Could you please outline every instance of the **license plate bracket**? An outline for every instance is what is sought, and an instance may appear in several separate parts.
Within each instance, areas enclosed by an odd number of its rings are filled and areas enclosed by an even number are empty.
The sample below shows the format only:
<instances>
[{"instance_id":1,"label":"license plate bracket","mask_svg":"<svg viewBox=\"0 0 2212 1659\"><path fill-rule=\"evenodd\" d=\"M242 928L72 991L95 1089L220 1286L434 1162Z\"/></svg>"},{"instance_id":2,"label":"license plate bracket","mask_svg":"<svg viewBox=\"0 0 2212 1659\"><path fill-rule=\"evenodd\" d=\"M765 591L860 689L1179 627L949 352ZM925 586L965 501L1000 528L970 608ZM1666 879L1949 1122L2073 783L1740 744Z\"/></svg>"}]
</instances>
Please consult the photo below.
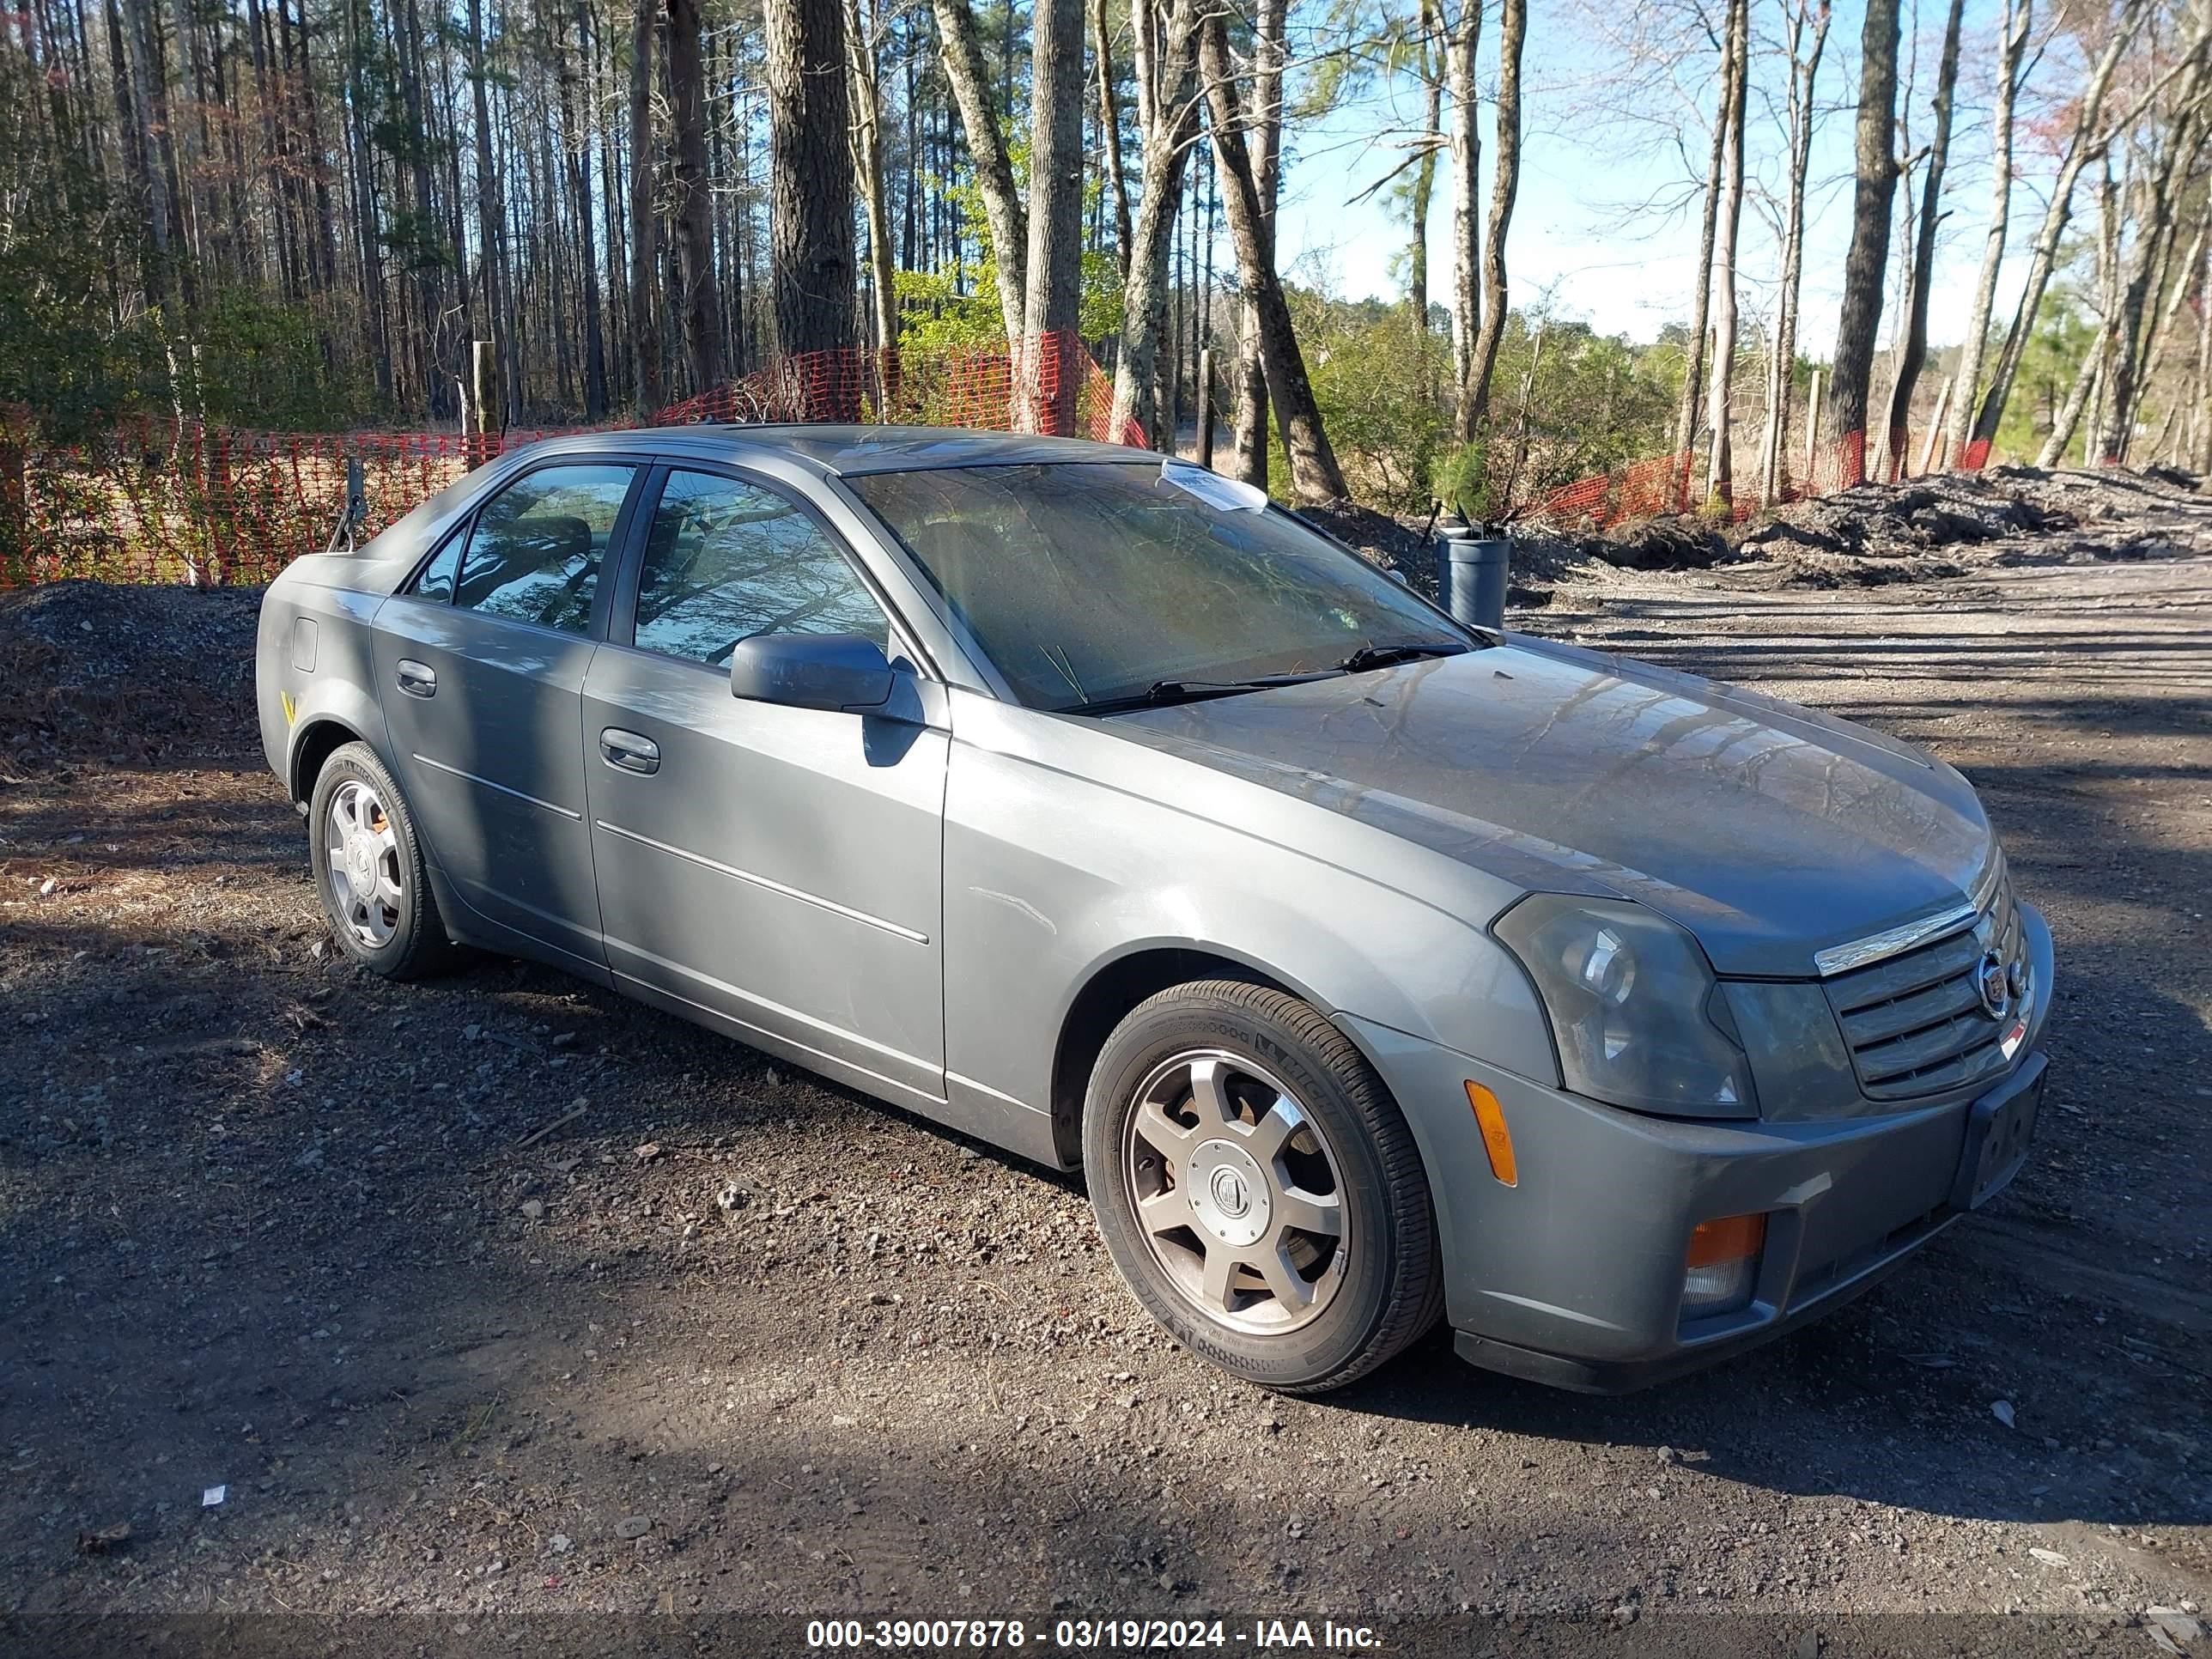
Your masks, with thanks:
<instances>
[{"instance_id":1,"label":"license plate bracket","mask_svg":"<svg viewBox=\"0 0 2212 1659\"><path fill-rule=\"evenodd\" d=\"M2047 1072L2045 1058L2039 1053L2007 1084L1972 1103L1962 1153L1951 1197L1952 1206L1962 1210L1979 1209L2008 1185L2024 1164L2037 1127Z\"/></svg>"}]
</instances>

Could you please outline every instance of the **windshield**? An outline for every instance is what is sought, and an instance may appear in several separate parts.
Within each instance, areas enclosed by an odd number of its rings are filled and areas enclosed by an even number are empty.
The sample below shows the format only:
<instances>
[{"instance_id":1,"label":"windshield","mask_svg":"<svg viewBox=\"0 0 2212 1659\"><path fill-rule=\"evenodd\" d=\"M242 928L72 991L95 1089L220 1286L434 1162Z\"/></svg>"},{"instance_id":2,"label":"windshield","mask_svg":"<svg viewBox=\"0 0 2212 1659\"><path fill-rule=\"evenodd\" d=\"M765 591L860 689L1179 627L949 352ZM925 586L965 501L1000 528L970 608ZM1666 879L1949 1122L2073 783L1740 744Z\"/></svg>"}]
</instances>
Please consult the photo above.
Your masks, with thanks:
<instances>
[{"instance_id":1,"label":"windshield","mask_svg":"<svg viewBox=\"0 0 2212 1659\"><path fill-rule=\"evenodd\" d=\"M1466 650L1470 638L1383 574L1278 508L1244 507L1206 475L1156 460L957 468L858 476L847 481L907 547L1025 705L1062 712L1137 698L1167 682L1232 684L1264 677L1331 669L1368 647ZM1206 498L1168 475L1188 471Z\"/></svg>"}]
</instances>

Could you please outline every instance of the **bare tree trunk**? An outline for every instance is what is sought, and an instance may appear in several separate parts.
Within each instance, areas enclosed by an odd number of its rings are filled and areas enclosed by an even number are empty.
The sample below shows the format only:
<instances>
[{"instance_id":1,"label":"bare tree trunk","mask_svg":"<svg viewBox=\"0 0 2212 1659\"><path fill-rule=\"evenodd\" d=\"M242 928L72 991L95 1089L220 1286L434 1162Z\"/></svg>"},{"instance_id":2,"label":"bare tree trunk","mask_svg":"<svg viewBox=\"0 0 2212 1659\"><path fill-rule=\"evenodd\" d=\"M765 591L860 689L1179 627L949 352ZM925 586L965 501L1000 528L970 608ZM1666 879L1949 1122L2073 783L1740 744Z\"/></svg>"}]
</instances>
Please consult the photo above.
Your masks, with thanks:
<instances>
[{"instance_id":1,"label":"bare tree trunk","mask_svg":"<svg viewBox=\"0 0 2212 1659\"><path fill-rule=\"evenodd\" d=\"M2060 464L2087 411L2092 435L2084 442L2083 464L2094 465L2097 459L2094 433L2101 423L2098 412L2112 370L2116 321L2120 309L2120 244L2125 215L2125 198L2133 180L2125 179L2116 187L2108 158L2101 163L2098 188L2099 224L2096 264L2099 325L2086 350L2067 395L2055 412L2051 428L2039 454L2037 465L2046 468Z\"/></svg>"},{"instance_id":2,"label":"bare tree trunk","mask_svg":"<svg viewBox=\"0 0 2212 1659\"><path fill-rule=\"evenodd\" d=\"M589 130L579 105L580 96L574 58L563 56L561 72L562 122L571 191L574 199L580 243L579 267L583 297L585 342L585 418L594 423L605 416L607 404L606 362L596 240L588 185ZM579 27L579 58L588 38L588 7L579 0L574 9Z\"/></svg>"},{"instance_id":3,"label":"bare tree trunk","mask_svg":"<svg viewBox=\"0 0 2212 1659\"><path fill-rule=\"evenodd\" d=\"M786 356L851 347L854 342L855 263L854 247L853 179L846 147L848 107L842 25L836 0L769 0L765 10L770 118L771 292L777 346ZM858 381L838 376L811 413L823 418L854 420L859 416Z\"/></svg>"},{"instance_id":4,"label":"bare tree trunk","mask_svg":"<svg viewBox=\"0 0 2212 1659\"><path fill-rule=\"evenodd\" d=\"M2112 135L2102 125L2102 106L2118 68L2145 15L2147 0L2124 0L2104 51L2099 56L2078 101L2071 137L2054 180L2043 222L2032 249L2021 295L1968 436L1968 445L1985 447L1995 440L2057 258L2058 246L2070 216L2072 194L2083 167L2103 155Z\"/></svg>"},{"instance_id":5,"label":"bare tree trunk","mask_svg":"<svg viewBox=\"0 0 2212 1659\"><path fill-rule=\"evenodd\" d=\"M894 387L899 325L878 77L878 52L859 0L844 0L843 18L853 104L853 122L848 140L868 234L872 333L879 351L877 392L880 401L887 405ZM879 409L878 419L889 415Z\"/></svg>"},{"instance_id":6,"label":"bare tree trunk","mask_svg":"<svg viewBox=\"0 0 2212 1659\"><path fill-rule=\"evenodd\" d=\"M2006 0L2006 13L2000 37L1999 73L1991 118L1993 163L1991 212L1973 304L1962 345L1945 441L1951 464L1963 465L1979 459L1969 456L1969 435L1973 428L1975 405L2008 230L2010 197L2013 185L2014 116L2033 19L2033 0Z\"/></svg>"},{"instance_id":7,"label":"bare tree trunk","mask_svg":"<svg viewBox=\"0 0 2212 1659\"><path fill-rule=\"evenodd\" d=\"M2129 406L2120 413L2118 459L2124 463L2131 458L2133 435L2140 419L2151 380L2181 309L2191 295L2194 273L2199 269L2212 225L2212 202L2200 210L2191 243L2178 262L2171 258L2172 239L2160 285L2166 295L2155 312L2156 320L2141 356L2141 372L2135 379ZM2185 381L2183 398L2174 405L2177 412L2185 401L2193 419L2199 399L2192 395L2191 384Z\"/></svg>"},{"instance_id":8,"label":"bare tree trunk","mask_svg":"<svg viewBox=\"0 0 2212 1659\"><path fill-rule=\"evenodd\" d=\"M1505 244L1515 204L1521 160L1521 72L1528 18L1528 0L1501 0L1501 21L1493 167L1493 185L1483 258L1484 290L1482 316L1474 347L1471 389L1474 423L1479 425L1486 415L1492 375L1507 319L1508 300Z\"/></svg>"},{"instance_id":9,"label":"bare tree trunk","mask_svg":"<svg viewBox=\"0 0 2212 1659\"><path fill-rule=\"evenodd\" d=\"M1887 451L1898 472L1903 470L1912 396L1927 357L1928 316L1937 233L1942 217L1941 198L1948 157L1960 50L1963 0L1950 0L1932 103L1934 118L1911 266L1908 273L1905 301L1906 328L1899 358L1886 421Z\"/></svg>"},{"instance_id":10,"label":"bare tree trunk","mask_svg":"<svg viewBox=\"0 0 2212 1659\"><path fill-rule=\"evenodd\" d=\"M2109 363L2110 323L2100 323L2067 394L2054 416L2052 428L2038 453L2036 465L2047 469L2060 465L2079 427L2083 411L2100 398ZM2094 456L2085 453L2084 464L2094 463Z\"/></svg>"},{"instance_id":11,"label":"bare tree trunk","mask_svg":"<svg viewBox=\"0 0 2212 1659\"><path fill-rule=\"evenodd\" d=\"M416 364L425 401L434 418L448 418L457 410L459 368L443 307L443 287L440 266L429 246L430 229L435 220L435 200L429 170L430 154L422 88L421 55L424 39L415 0L405 0L391 20L402 48L398 56L402 103L410 128L423 137L411 147L409 176L412 189L414 288L417 312Z\"/></svg>"},{"instance_id":12,"label":"bare tree trunk","mask_svg":"<svg viewBox=\"0 0 2212 1659\"><path fill-rule=\"evenodd\" d=\"M1254 14L1254 57L1248 147L1268 264L1272 270L1275 216L1279 193L1282 87L1286 55L1287 0L1256 0ZM1240 480L1264 489L1268 482L1269 390L1261 343L1261 319L1257 304L1247 295L1241 308L1239 348L1234 371L1233 473Z\"/></svg>"},{"instance_id":13,"label":"bare tree trunk","mask_svg":"<svg viewBox=\"0 0 2212 1659\"><path fill-rule=\"evenodd\" d=\"M2188 464L2201 473L2212 469L2212 419L2208 419L2207 400L2212 398L2212 272L2201 259L2190 276L2197 295L2197 338L2190 394Z\"/></svg>"},{"instance_id":14,"label":"bare tree trunk","mask_svg":"<svg viewBox=\"0 0 2212 1659\"><path fill-rule=\"evenodd\" d=\"M1713 322L1713 346L1706 417L1711 434L1706 499L1725 508L1733 500L1731 393L1738 330L1736 255L1743 195L1749 19L1748 0L1731 0L1724 48L1722 124L1725 131L1726 157L1715 240L1714 270L1718 301Z\"/></svg>"},{"instance_id":15,"label":"bare tree trunk","mask_svg":"<svg viewBox=\"0 0 2212 1659\"><path fill-rule=\"evenodd\" d=\"M1851 238L1845 260L1844 291L1825 422L1836 441L1848 443L1855 434L1861 440L1856 459L1846 453L1842 483L1853 484L1865 478L1864 432L1869 412L1869 383L1882 307L1897 168L1893 146L1899 24L1899 0L1868 0L1862 39L1861 83L1856 128L1856 183Z\"/></svg>"},{"instance_id":16,"label":"bare tree trunk","mask_svg":"<svg viewBox=\"0 0 2212 1659\"><path fill-rule=\"evenodd\" d=\"M1017 359L1018 412L1024 426L1048 434L1072 434L1078 381L1071 346L1080 325L1083 181L1084 0L1036 0L1032 24L1030 203L1024 331Z\"/></svg>"},{"instance_id":17,"label":"bare tree trunk","mask_svg":"<svg viewBox=\"0 0 2212 1659\"><path fill-rule=\"evenodd\" d=\"M1349 493L1322 426L1274 262L1271 234L1262 217L1260 190L1244 137L1246 120L1237 90L1223 14L1211 12L1200 27L1201 68L1206 88L1214 145L1224 189L1224 202L1237 250L1243 288L1259 313L1258 336L1266 380L1279 413L1296 494L1303 501L1340 499Z\"/></svg>"},{"instance_id":18,"label":"bare tree trunk","mask_svg":"<svg viewBox=\"0 0 2212 1659\"><path fill-rule=\"evenodd\" d=\"M1429 252L1428 218L1433 198L1437 151L1443 143L1442 130L1443 70L1434 50L1441 32L1436 14L1437 0L1421 0L1419 14L1419 74L1424 83L1425 111L1422 136L1423 148L1416 165L1409 197L1408 299L1417 333L1425 336L1429 329Z\"/></svg>"},{"instance_id":19,"label":"bare tree trunk","mask_svg":"<svg viewBox=\"0 0 2212 1659\"><path fill-rule=\"evenodd\" d=\"M2160 154L2148 164L2134 245L2108 337L2113 354L2100 422L2092 425L2088 449L2094 459L2115 465L2125 458L2142 381L2151 367L2151 343L2146 337L2145 315L2156 319L2159 307L2153 298L2154 278L2161 292L2178 225L2176 211L2178 183L2191 176L2205 145L2204 112L2201 102L2207 64L2201 50L2191 68L2175 86L2172 121Z\"/></svg>"},{"instance_id":20,"label":"bare tree trunk","mask_svg":"<svg viewBox=\"0 0 2212 1659\"><path fill-rule=\"evenodd\" d=\"M992 100L990 73L985 63L980 35L969 0L933 0L942 46L941 62L960 114L985 211L995 265L1003 319L1011 350L1018 351L1026 315L1025 265L1030 233L1020 196L1016 191L1006 139Z\"/></svg>"},{"instance_id":21,"label":"bare tree trunk","mask_svg":"<svg viewBox=\"0 0 2212 1659\"><path fill-rule=\"evenodd\" d=\"M693 392L706 392L722 380L722 353L714 269L712 204L708 191L701 0L668 0L668 68L673 130L675 205L674 219L681 323Z\"/></svg>"},{"instance_id":22,"label":"bare tree trunk","mask_svg":"<svg viewBox=\"0 0 2212 1659\"><path fill-rule=\"evenodd\" d=\"M337 282L337 221L331 189L331 169L319 165L314 171L313 191L316 204L318 268L326 286L335 288ZM308 152L318 158L325 155L317 93L313 76L303 76L300 95L304 109ZM287 0L276 0L276 21L279 35L288 37L284 53L289 63L292 52L286 24ZM307 50L306 19L303 8L296 15L299 52L304 70Z\"/></svg>"},{"instance_id":23,"label":"bare tree trunk","mask_svg":"<svg viewBox=\"0 0 2212 1659\"><path fill-rule=\"evenodd\" d=\"M182 240L176 167L168 107L167 67L151 0L125 0L131 26L130 56L133 100L148 132L146 227L152 252L150 265L156 274L153 288L157 295L166 296L172 283L185 276L187 269L173 269L173 244ZM186 283L186 304L191 304L191 290Z\"/></svg>"},{"instance_id":24,"label":"bare tree trunk","mask_svg":"<svg viewBox=\"0 0 2212 1659\"><path fill-rule=\"evenodd\" d=\"M1176 0L1165 10L1153 0L1133 0L1131 13L1142 160L1141 193L1136 221L1126 253L1121 346L1115 369L1114 416L1116 432L1127 420L1135 419L1152 447L1173 454L1176 445L1172 413L1158 396L1158 352L1168 329L1168 265L1170 240L1182 198L1188 151L1197 133L1200 109L1194 82L1197 32L1194 0Z\"/></svg>"},{"instance_id":25,"label":"bare tree trunk","mask_svg":"<svg viewBox=\"0 0 2212 1659\"><path fill-rule=\"evenodd\" d=\"M632 17L632 58L629 86L630 261L629 304L635 395L639 413L650 416L665 402L658 298L655 293L658 233L653 191L653 133L651 101L653 48L659 0L634 0Z\"/></svg>"},{"instance_id":26,"label":"bare tree trunk","mask_svg":"<svg viewBox=\"0 0 2212 1659\"><path fill-rule=\"evenodd\" d=\"M354 185L355 232L364 308L364 343L374 365L380 396L389 403L394 392L386 298L382 272L382 240L378 222L366 76L368 47L361 33L362 5L360 0L348 0L349 141Z\"/></svg>"},{"instance_id":27,"label":"bare tree trunk","mask_svg":"<svg viewBox=\"0 0 2212 1659\"><path fill-rule=\"evenodd\" d=\"M1122 152L1120 111L1115 88L1111 33L1107 14L1107 0L1094 0L1093 48L1097 68L1100 131L1106 169L1115 203L1117 256L1121 276L1126 284L1130 274L1133 241L1132 211Z\"/></svg>"},{"instance_id":28,"label":"bare tree trunk","mask_svg":"<svg viewBox=\"0 0 2212 1659\"><path fill-rule=\"evenodd\" d=\"M1480 228L1477 202L1480 173L1476 68L1481 21L1481 0L1461 0L1462 12L1448 39L1447 72L1452 102L1449 148L1453 204L1455 439L1462 444L1473 440L1479 412L1474 397L1476 349L1481 322Z\"/></svg>"},{"instance_id":29,"label":"bare tree trunk","mask_svg":"<svg viewBox=\"0 0 2212 1659\"><path fill-rule=\"evenodd\" d=\"M506 372L507 339L510 325L504 303L506 247L503 217L499 210L499 185L492 150L481 0L469 0L468 18L471 50L479 265L478 277L483 337L493 343L495 361L501 366L501 409L496 412L480 409L477 416L486 430L505 428L513 419L511 393L504 384L512 379Z\"/></svg>"},{"instance_id":30,"label":"bare tree trunk","mask_svg":"<svg viewBox=\"0 0 2212 1659\"><path fill-rule=\"evenodd\" d=\"M1699 407L1705 390L1704 381L1711 289L1711 276L1726 155L1728 100L1724 94L1716 110L1703 204L1699 248L1693 283L1691 318L1684 343L1685 362L1672 448L1676 472L1670 489L1674 507L1686 508L1693 473L1694 453L1699 433Z\"/></svg>"},{"instance_id":31,"label":"bare tree trunk","mask_svg":"<svg viewBox=\"0 0 2212 1659\"><path fill-rule=\"evenodd\" d=\"M1790 55L1788 193L1784 222L1783 269L1775 336L1768 365L1765 418L1759 477L1761 497L1771 503L1780 496L1786 475L1803 257L1806 197L1814 112L1814 93L1831 18L1831 0L1818 0L1817 7L1801 3L1790 12L1788 45ZM1812 32L1808 49L1803 38L1808 26Z\"/></svg>"},{"instance_id":32,"label":"bare tree trunk","mask_svg":"<svg viewBox=\"0 0 2212 1659\"><path fill-rule=\"evenodd\" d=\"M140 220L137 252L141 288L147 304L158 304L166 274L155 255L155 240L161 220L154 210L147 139L148 120L139 114L144 106L143 92L133 90L138 74L136 58L125 43L121 12L115 0L103 0L112 98L119 130L118 135L131 201Z\"/></svg>"}]
</instances>

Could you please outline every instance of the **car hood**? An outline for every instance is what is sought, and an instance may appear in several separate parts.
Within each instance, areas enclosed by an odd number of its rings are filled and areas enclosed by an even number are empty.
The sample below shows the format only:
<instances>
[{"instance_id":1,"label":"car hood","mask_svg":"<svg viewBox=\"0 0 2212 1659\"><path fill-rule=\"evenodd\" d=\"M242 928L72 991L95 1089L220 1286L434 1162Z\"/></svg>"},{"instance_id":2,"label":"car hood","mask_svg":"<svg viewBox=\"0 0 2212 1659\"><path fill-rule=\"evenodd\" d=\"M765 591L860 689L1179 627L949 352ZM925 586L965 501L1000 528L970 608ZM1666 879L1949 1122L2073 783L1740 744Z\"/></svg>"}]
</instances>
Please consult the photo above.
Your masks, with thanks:
<instances>
[{"instance_id":1,"label":"car hood","mask_svg":"<svg viewBox=\"0 0 2212 1659\"><path fill-rule=\"evenodd\" d=\"M1358 820L1525 888L1629 897L1660 910L1694 933L1718 972L1741 975L1811 976L1814 952L1963 902L1992 856L1990 828L1971 787L1958 773L1905 744L1817 712L1684 674L1514 635L1504 644L1458 656L1115 717L1103 723L1128 738Z\"/></svg>"}]
</instances>

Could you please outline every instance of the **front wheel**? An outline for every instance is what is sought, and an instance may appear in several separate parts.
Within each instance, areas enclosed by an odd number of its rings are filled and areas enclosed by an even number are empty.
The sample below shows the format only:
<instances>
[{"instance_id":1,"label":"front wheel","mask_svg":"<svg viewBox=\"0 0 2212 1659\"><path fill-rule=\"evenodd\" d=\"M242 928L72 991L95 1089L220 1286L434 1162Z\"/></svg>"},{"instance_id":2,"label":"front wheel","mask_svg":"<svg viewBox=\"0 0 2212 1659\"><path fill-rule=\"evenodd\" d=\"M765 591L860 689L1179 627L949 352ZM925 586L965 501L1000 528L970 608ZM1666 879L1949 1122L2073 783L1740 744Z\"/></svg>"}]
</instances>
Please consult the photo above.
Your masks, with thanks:
<instances>
[{"instance_id":1,"label":"front wheel","mask_svg":"<svg viewBox=\"0 0 2212 1659\"><path fill-rule=\"evenodd\" d=\"M1442 1310L1442 1275L1425 1176L1408 1127L1382 1083L1348 1038L1307 1004L1268 988L1231 981L1175 987L1139 1005L1109 1037L1094 1069L1084 1116L1085 1168L1105 1243L1126 1282L1155 1318L1186 1346L1245 1380L1288 1392L1316 1393L1346 1384L1388 1360L1432 1327Z\"/></svg>"}]
</instances>

